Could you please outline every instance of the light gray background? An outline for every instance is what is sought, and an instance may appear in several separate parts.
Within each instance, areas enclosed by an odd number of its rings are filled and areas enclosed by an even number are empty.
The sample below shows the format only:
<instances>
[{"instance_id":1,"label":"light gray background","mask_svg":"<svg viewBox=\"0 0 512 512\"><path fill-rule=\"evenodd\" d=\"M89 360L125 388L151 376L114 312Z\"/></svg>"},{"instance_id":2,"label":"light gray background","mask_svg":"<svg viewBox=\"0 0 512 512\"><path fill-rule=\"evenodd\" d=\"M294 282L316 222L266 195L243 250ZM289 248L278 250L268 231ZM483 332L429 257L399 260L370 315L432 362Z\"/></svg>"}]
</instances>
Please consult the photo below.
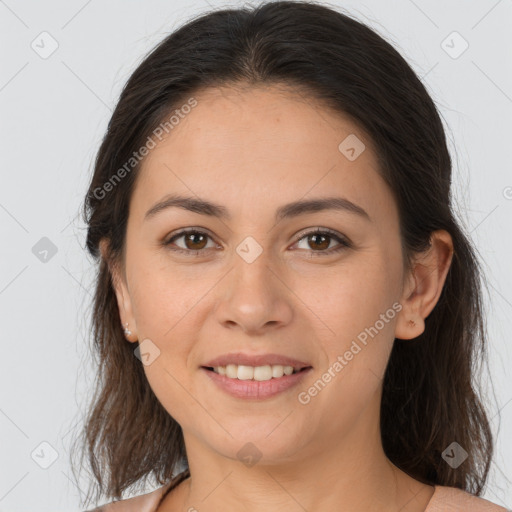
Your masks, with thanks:
<instances>
[{"instance_id":1,"label":"light gray background","mask_svg":"<svg viewBox=\"0 0 512 512\"><path fill-rule=\"evenodd\" d=\"M79 489L74 484L69 461L70 444L91 393L93 374L86 348L94 267L84 251L85 229L77 215L89 180L94 157L123 84L145 54L166 35L197 12L229 5L221 2L145 1L54 0L45 2L8 0L0 2L1 66L0 70L1 148L0 224L1 228L0 307L3 355L0 365L0 421L1 437L0 512L78 510ZM512 317L512 286L510 221L512 216L512 65L511 50L512 2L508 0L415 2L411 0L331 2L347 9L395 45L420 76L437 103L446 122L454 164L455 193L461 217L484 260L491 297L487 300L490 362L497 402L489 398L493 428L497 435L496 456L485 497L501 505L512 506L512 490L504 475L512 479L512 407L510 321ZM45 263L39 260L31 249L46 236L58 249ZM49 36L39 36L45 30L59 45L50 57L44 59L30 47L32 43L41 52L51 49ZM52 449L59 457L47 470L38 464L51 462ZM460 56L465 40L469 46Z\"/></svg>"}]
</instances>

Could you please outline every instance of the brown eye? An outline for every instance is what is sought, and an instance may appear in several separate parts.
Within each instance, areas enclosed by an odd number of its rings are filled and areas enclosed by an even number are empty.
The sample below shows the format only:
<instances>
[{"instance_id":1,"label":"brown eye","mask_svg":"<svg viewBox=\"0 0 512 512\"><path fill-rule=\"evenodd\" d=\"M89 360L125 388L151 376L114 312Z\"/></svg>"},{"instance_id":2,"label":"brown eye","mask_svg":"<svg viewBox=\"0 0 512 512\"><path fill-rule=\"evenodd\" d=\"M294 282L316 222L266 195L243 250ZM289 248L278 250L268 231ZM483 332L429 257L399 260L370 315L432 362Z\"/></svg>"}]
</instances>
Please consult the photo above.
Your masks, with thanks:
<instances>
[{"instance_id":1,"label":"brown eye","mask_svg":"<svg viewBox=\"0 0 512 512\"><path fill-rule=\"evenodd\" d=\"M329 248L330 242L331 237L319 234L314 234L312 235L308 235L308 239L313 240L311 247L316 249L325 250Z\"/></svg>"},{"instance_id":2,"label":"brown eye","mask_svg":"<svg viewBox=\"0 0 512 512\"><path fill-rule=\"evenodd\" d=\"M351 247L351 243L346 239L344 237L333 231L328 229L316 229L316 230L308 232L302 234L296 244L300 244L305 239L307 247L299 247L299 249L304 249L310 252L312 256L318 256L329 255ZM331 243L334 240L339 244L333 248L330 248Z\"/></svg>"},{"instance_id":3,"label":"brown eye","mask_svg":"<svg viewBox=\"0 0 512 512\"><path fill-rule=\"evenodd\" d=\"M307 247L298 248L304 249L313 256L327 256L343 250L352 247L351 243L343 236L329 229L316 229L316 230L304 233L296 243L296 245L307 239ZM196 229L187 229L176 234L162 244L174 251L189 255L198 255L208 249L217 247L211 236L207 233ZM332 241L339 243L333 248L329 247ZM208 239L212 240L213 245L207 247ZM180 245L174 242L183 239Z\"/></svg>"},{"instance_id":4,"label":"brown eye","mask_svg":"<svg viewBox=\"0 0 512 512\"><path fill-rule=\"evenodd\" d=\"M188 249L195 250L203 249L206 245L205 240L206 242L207 237L200 233L189 233L184 236L185 244Z\"/></svg>"},{"instance_id":5,"label":"brown eye","mask_svg":"<svg viewBox=\"0 0 512 512\"><path fill-rule=\"evenodd\" d=\"M165 242L164 243L165 246L170 246L171 249L178 252L189 253L198 253L208 248L207 245L208 239L212 239L207 233L197 230L186 230L175 235ZM174 244L175 240L183 240L182 245L178 244ZM176 245L176 247L172 247L172 245Z\"/></svg>"}]
</instances>

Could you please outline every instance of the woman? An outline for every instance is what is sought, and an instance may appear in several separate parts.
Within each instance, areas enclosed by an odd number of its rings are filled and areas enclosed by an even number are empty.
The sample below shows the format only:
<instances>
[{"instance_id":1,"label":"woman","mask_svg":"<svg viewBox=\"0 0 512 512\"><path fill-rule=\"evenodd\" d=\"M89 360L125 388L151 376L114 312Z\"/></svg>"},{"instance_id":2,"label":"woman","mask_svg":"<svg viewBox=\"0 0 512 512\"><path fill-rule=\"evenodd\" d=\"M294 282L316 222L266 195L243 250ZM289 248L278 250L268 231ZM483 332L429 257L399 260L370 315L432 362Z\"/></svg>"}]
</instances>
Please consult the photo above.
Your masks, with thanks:
<instances>
[{"instance_id":1,"label":"woman","mask_svg":"<svg viewBox=\"0 0 512 512\"><path fill-rule=\"evenodd\" d=\"M429 512L440 510L505 511L481 497L494 448L488 418L473 386L473 367L485 347L478 260L469 240L456 221L450 205L451 162L439 113L420 80L393 47L368 27L333 9L309 2L274 2L252 8L219 10L194 19L162 41L133 73L123 91L100 149L85 205L88 251L100 261L93 315L95 348L99 357L98 389L84 431L84 441L99 490L107 499L119 499L128 487L154 475L161 487L151 493L95 509L106 511L233 511L322 510Z\"/></svg>"}]
</instances>

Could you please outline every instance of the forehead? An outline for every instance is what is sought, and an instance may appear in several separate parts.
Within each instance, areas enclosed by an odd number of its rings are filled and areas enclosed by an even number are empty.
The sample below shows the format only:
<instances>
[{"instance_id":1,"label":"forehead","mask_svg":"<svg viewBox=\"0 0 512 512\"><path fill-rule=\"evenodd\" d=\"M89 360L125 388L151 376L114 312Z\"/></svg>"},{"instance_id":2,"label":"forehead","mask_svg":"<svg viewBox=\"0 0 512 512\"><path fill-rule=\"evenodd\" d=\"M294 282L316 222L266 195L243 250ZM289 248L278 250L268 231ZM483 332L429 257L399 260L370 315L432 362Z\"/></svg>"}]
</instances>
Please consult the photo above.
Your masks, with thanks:
<instances>
[{"instance_id":1,"label":"forehead","mask_svg":"<svg viewBox=\"0 0 512 512\"><path fill-rule=\"evenodd\" d=\"M371 141L360 128L347 117L326 108L314 99L291 90L273 87L254 87L241 90L226 87L206 90L194 95L197 105L181 116L178 124L151 150L144 160L132 202L138 216L143 216L147 209L164 195L173 192L186 193L227 205L231 212L257 216L270 209L272 213L280 204L298 200L306 196L341 195L360 205L374 218L386 212L393 217L396 213L390 191L378 173L377 160ZM345 150L355 147L356 158Z\"/></svg>"}]
</instances>

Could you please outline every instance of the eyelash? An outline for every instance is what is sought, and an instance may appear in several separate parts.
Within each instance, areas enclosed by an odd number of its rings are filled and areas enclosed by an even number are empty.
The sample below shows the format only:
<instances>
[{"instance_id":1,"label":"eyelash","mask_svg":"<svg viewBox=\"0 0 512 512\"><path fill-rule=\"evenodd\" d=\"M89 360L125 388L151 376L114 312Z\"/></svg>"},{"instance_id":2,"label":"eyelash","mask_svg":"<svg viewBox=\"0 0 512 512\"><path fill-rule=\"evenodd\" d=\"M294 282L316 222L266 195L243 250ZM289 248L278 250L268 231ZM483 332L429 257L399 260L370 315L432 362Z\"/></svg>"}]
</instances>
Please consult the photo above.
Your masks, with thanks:
<instances>
[{"instance_id":1,"label":"eyelash","mask_svg":"<svg viewBox=\"0 0 512 512\"><path fill-rule=\"evenodd\" d=\"M317 229L301 233L300 237L294 242L294 245L310 235L325 235L339 242L339 246L332 249L317 251L311 250L311 257L318 256L327 256L352 247L352 244L345 238L338 234L334 231L327 228ZM195 250L197 251L175 247L170 247L172 242L188 234L195 234L204 235L210 238L212 238L208 233L194 228L189 228L181 231L170 238L166 241L163 242L163 245L176 252L183 253L189 255L198 256L207 249Z\"/></svg>"}]
</instances>

